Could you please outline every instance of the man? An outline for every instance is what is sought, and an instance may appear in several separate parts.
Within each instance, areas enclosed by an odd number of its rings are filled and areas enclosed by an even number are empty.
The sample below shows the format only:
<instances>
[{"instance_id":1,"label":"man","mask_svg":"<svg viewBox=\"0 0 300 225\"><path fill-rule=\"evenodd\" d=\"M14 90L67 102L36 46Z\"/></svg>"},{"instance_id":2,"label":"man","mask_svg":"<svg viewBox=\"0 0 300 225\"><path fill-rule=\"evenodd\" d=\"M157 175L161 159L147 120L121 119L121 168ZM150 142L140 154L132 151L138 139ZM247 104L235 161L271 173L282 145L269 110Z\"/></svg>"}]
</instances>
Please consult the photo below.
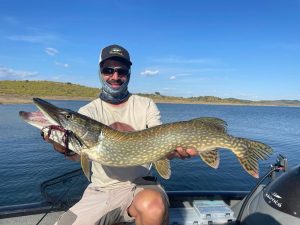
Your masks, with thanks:
<instances>
[{"instance_id":1,"label":"man","mask_svg":"<svg viewBox=\"0 0 300 225\"><path fill-rule=\"evenodd\" d=\"M124 168L120 168L105 166L96 162L92 162L92 168L91 183L85 191L81 200L62 215L57 224L62 225L72 224L76 225L103 224L123 224L120 222L130 222L134 220L136 224L151 225L159 225L168 223L168 201L167 196L162 187L156 182L154 178L149 176L150 165L139 166ZM81 108L78 112L121 131L128 131L141 130L161 124L160 117L160 113L152 99L130 94L127 88L130 79L132 63L128 51L119 45L111 45L104 48L101 52L99 62L100 70L99 75L102 86L102 91L99 97ZM176 157L183 159L198 154L194 149L184 149L178 145L178 148L166 156L169 159ZM63 153L65 150L63 146L53 143L56 150ZM75 153L68 156L69 159L78 160L79 156Z\"/></svg>"}]
</instances>

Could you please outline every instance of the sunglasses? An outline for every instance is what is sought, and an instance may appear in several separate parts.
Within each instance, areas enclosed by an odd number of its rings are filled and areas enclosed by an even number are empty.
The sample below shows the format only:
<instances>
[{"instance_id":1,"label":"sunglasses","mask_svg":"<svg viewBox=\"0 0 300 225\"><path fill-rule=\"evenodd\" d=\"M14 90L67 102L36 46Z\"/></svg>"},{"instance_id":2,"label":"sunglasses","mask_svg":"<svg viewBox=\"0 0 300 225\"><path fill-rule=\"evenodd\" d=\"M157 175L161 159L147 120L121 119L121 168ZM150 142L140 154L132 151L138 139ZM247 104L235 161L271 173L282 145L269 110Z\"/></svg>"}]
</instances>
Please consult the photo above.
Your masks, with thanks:
<instances>
[{"instance_id":1,"label":"sunglasses","mask_svg":"<svg viewBox=\"0 0 300 225\"><path fill-rule=\"evenodd\" d=\"M120 67L105 67L101 69L101 73L106 76L110 76L110 77L116 72L117 72L119 76L127 76L129 73L129 69Z\"/></svg>"}]
</instances>

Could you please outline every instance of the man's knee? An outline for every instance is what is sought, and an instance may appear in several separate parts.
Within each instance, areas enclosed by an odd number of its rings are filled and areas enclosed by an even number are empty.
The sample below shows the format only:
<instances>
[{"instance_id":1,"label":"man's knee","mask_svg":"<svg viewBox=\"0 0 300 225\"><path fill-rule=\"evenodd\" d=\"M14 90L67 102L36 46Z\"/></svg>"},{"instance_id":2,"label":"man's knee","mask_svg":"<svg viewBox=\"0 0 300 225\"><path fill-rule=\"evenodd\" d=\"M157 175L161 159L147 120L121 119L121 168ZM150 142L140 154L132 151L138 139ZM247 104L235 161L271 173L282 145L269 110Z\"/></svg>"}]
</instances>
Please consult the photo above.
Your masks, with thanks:
<instances>
[{"instance_id":1,"label":"man's knee","mask_svg":"<svg viewBox=\"0 0 300 225\"><path fill-rule=\"evenodd\" d=\"M138 193L133 202L133 205L136 210L136 213L143 214L147 213L153 217L163 217L167 211L166 206L167 208L166 203L164 197L158 192L154 190L150 189L146 189Z\"/></svg>"}]
</instances>

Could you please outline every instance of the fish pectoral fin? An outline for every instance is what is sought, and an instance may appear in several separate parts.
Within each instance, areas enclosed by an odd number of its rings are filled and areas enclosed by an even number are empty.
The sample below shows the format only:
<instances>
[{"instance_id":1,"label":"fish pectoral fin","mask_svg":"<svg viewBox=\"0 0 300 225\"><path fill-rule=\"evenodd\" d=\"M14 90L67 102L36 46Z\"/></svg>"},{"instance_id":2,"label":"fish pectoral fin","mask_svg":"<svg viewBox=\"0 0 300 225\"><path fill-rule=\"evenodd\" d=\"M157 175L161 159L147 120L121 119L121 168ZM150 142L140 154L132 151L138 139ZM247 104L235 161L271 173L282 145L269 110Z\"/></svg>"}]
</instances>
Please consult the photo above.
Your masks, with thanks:
<instances>
[{"instance_id":1,"label":"fish pectoral fin","mask_svg":"<svg viewBox=\"0 0 300 225\"><path fill-rule=\"evenodd\" d=\"M219 154L218 149L214 149L212 150L199 153L200 156L203 161L207 164L213 168L217 169L219 165Z\"/></svg>"},{"instance_id":2,"label":"fish pectoral fin","mask_svg":"<svg viewBox=\"0 0 300 225\"><path fill-rule=\"evenodd\" d=\"M155 162L154 163L156 169L159 175L165 179L169 179L171 175L170 161L167 159L161 159Z\"/></svg>"},{"instance_id":3,"label":"fish pectoral fin","mask_svg":"<svg viewBox=\"0 0 300 225\"><path fill-rule=\"evenodd\" d=\"M89 181L90 181L90 164L88 156L86 153L82 153L81 156L81 167L85 176L86 176Z\"/></svg>"}]
</instances>

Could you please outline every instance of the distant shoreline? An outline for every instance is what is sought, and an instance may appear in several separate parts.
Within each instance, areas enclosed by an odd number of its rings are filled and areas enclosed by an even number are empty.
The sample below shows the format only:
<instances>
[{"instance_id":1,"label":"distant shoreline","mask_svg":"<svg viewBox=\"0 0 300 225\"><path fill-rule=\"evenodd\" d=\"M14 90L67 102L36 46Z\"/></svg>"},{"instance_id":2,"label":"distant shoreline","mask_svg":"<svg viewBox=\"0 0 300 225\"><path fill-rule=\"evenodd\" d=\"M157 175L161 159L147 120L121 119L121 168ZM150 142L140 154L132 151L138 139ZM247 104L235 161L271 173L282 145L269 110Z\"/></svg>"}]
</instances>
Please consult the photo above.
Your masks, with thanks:
<instances>
[{"instance_id":1,"label":"distant shoreline","mask_svg":"<svg viewBox=\"0 0 300 225\"><path fill-rule=\"evenodd\" d=\"M32 99L35 97L39 97L45 99L52 100L81 101L79 100L87 101L91 101L95 98L74 97L66 96L42 96L44 97L36 96L26 96L10 95L0 94L0 105L23 104L33 104ZM270 104L256 104L228 103L207 102L202 102L198 101L198 102L181 99L182 100L166 100L166 101L159 99L153 99L155 103L179 104L197 104L218 105L225 105L252 106L281 106L296 107L300 107L300 105L290 105Z\"/></svg>"},{"instance_id":2,"label":"distant shoreline","mask_svg":"<svg viewBox=\"0 0 300 225\"><path fill-rule=\"evenodd\" d=\"M97 88L88 87L77 84L48 81L31 81L27 80L23 81L15 81L5 80L0 82L0 104L31 104L33 96L51 100L83 100L90 101L98 97L101 90ZM135 93L135 94L153 99L157 103L184 104L199 104L222 105L258 106L279 106L300 107L300 100L259 100L255 101L232 98L222 98L215 96L205 96L191 97L187 98L162 95L158 92L152 93Z\"/></svg>"}]
</instances>

